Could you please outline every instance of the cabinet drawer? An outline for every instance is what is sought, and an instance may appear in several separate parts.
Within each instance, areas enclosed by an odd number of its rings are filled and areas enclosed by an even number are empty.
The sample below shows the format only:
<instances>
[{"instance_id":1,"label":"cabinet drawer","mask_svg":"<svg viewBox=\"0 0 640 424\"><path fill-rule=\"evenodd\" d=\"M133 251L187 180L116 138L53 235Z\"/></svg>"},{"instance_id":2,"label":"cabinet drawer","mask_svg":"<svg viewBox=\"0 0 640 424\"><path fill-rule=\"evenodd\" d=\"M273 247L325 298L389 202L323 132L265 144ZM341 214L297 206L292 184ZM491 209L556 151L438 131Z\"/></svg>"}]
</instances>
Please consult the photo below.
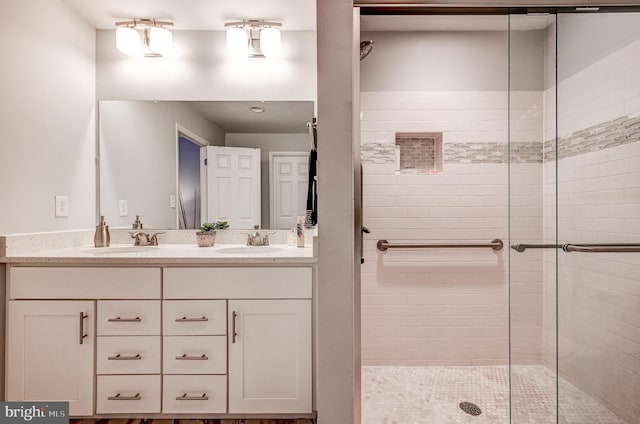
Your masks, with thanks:
<instances>
[{"instance_id":1,"label":"cabinet drawer","mask_svg":"<svg viewBox=\"0 0 640 424\"><path fill-rule=\"evenodd\" d=\"M226 300L187 300L183 301L163 301L163 335L226 335Z\"/></svg>"},{"instance_id":2,"label":"cabinet drawer","mask_svg":"<svg viewBox=\"0 0 640 424\"><path fill-rule=\"evenodd\" d=\"M97 376L97 383L96 414L108 413L159 413L161 408L161 380L160 375L147 375L113 376Z\"/></svg>"},{"instance_id":3,"label":"cabinet drawer","mask_svg":"<svg viewBox=\"0 0 640 424\"><path fill-rule=\"evenodd\" d=\"M225 374L227 362L227 342L226 336L167 336L163 338L163 373L168 374Z\"/></svg>"},{"instance_id":4,"label":"cabinet drawer","mask_svg":"<svg viewBox=\"0 0 640 424\"><path fill-rule=\"evenodd\" d=\"M160 268L141 268L89 267L83 268L61 267L10 267L10 284L9 295L10 299L154 299L160 299L161 279Z\"/></svg>"},{"instance_id":5,"label":"cabinet drawer","mask_svg":"<svg viewBox=\"0 0 640 424\"><path fill-rule=\"evenodd\" d=\"M227 400L227 387L225 375L165 375L163 378L164 387L163 396L163 413L225 413Z\"/></svg>"},{"instance_id":6,"label":"cabinet drawer","mask_svg":"<svg viewBox=\"0 0 640 424\"><path fill-rule=\"evenodd\" d=\"M149 300L145 301L98 301L97 312L97 335L160 335L160 301Z\"/></svg>"},{"instance_id":7,"label":"cabinet drawer","mask_svg":"<svg viewBox=\"0 0 640 424\"><path fill-rule=\"evenodd\" d=\"M311 298L312 292L312 267L266 267L244 268L167 268L163 269L164 299L187 299L191 298L210 299L284 299Z\"/></svg>"},{"instance_id":8,"label":"cabinet drawer","mask_svg":"<svg viewBox=\"0 0 640 424\"><path fill-rule=\"evenodd\" d=\"M96 366L97 374L160 374L160 351L161 347L160 336L128 336L116 337L113 336L109 337L97 337L97 353Z\"/></svg>"}]
</instances>

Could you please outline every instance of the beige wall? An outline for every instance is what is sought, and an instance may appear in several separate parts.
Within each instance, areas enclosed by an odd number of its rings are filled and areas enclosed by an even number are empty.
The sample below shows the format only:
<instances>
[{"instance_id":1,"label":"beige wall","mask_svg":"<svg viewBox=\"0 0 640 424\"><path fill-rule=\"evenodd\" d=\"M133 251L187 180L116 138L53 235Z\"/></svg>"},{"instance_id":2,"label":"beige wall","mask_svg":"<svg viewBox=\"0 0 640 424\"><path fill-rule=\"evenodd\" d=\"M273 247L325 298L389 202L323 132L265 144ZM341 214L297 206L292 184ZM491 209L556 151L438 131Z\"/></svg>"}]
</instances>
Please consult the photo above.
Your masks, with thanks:
<instances>
[{"instance_id":1,"label":"beige wall","mask_svg":"<svg viewBox=\"0 0 640 424\"><path fill-rule=\"evenodd\" d=\"M318 424L359 423L359 349L357 344L359 340L356 315L359 311L357 279L359 268L356 264L354 225L354 176L352 128L352 25L352 2L339 0L322 0L317 2L318 42L318 143L319 177L319 255L317 296L318 304L317 342L318 412Z\"/></svg>"},{"instance_id":2,"label":"beige wall","mask_svg":"<svg viewBox=\"0 0 640 424\"><path fill-rule=\"evenodd\" d=\"M0 234L85 228L95 225L95 32L93 28L81 19L61 0L25 0L20 2L0 1L0 50L4 56L0 81L0 172L1 192L4 206L0 211ZM55 218L54 213L54 195L68 195L69 213L68 218Z\"/></svg>"}]
</instances>

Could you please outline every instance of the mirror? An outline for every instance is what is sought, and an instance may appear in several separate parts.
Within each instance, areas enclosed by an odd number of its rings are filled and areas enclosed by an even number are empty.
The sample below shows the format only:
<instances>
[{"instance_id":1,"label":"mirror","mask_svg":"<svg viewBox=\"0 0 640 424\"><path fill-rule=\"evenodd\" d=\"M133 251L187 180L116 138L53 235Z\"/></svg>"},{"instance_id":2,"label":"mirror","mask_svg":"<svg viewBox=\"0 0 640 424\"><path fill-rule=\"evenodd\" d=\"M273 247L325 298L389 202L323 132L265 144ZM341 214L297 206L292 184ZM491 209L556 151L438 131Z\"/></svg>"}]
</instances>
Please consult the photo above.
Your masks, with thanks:
<instances>
[{"instance_id":1,"label":"mirror","mask_svg":"<svg viewBox=\"0 0 640 424\"><path fill-rule=\"evenodd\" d=\"M164 229L198 228L202 222L223 219L233 211L244 219L229 219L230 228L251 228L255 222L263 228L290 228L287 215L304 215L307 197L308 163L313 141L307 123L314 119L314 101L157 101L105 100L99 102L99 209L112 228L131 228L136 216L140 215L145 228ZM226 184L230 176L224 168L233 162L240 167L238 185ZM243 171L250 166L257 177L249 182ZM242 211L255 210L258 215L249 217ZM226 181L217 185L215 178Z\"/></svg>"}]
</instances>

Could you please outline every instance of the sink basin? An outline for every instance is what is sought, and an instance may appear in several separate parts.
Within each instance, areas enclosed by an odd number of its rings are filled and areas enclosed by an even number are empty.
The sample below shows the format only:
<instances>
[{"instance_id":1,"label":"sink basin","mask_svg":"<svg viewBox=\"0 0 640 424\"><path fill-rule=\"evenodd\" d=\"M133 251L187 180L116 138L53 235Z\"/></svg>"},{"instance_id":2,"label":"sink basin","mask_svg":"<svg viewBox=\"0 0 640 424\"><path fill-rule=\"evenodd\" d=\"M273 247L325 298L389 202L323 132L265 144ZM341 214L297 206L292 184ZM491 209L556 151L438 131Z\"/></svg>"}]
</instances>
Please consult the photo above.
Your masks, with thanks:
<instances>
[{"instance_id":1,"label":"sink basin","mask_svg":"<svg viewBox=\"0 0 640 424\"><path fill-rule=\"evenodd\" d=\"M225 254L266 254L279 252L284 249L276 247L270 246L242 246L240 247L231 247L218 249L217 252Z\"/></svg>"},{"instance_id":2,"label":"sink basin","mask_svg":"<svg viewBox=\"0 0 640 424\"><path fill-rule=\"evenodd\" d=\"M160 249L156 246L123 246L119 247L108 247L87 249L80 252L86 254L103 255L115 254L132 253L139 253L151 251Z\"/></svg>"}]
</instances>

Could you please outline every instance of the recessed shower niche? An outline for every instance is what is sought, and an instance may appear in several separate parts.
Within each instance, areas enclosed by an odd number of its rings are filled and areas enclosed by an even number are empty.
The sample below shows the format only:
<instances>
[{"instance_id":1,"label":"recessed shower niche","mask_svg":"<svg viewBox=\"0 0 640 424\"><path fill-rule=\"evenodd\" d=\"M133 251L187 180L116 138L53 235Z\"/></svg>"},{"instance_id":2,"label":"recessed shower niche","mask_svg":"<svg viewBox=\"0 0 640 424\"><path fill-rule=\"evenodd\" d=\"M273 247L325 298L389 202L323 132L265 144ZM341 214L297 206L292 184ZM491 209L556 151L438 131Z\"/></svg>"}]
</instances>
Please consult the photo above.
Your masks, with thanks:
<instances>
[{"instance_id":1,"label":"recessed shower niche","mask_svg":"<svg viewBox=\"0 0 640 424\"><path fill-rule=\"evenodd\" d=\"M438 174L442 172L443 157L442 132L438 133L396 133L395 138L395 149L396 171L403 173L432 174Z\"/></svg>"}]
</instances>

